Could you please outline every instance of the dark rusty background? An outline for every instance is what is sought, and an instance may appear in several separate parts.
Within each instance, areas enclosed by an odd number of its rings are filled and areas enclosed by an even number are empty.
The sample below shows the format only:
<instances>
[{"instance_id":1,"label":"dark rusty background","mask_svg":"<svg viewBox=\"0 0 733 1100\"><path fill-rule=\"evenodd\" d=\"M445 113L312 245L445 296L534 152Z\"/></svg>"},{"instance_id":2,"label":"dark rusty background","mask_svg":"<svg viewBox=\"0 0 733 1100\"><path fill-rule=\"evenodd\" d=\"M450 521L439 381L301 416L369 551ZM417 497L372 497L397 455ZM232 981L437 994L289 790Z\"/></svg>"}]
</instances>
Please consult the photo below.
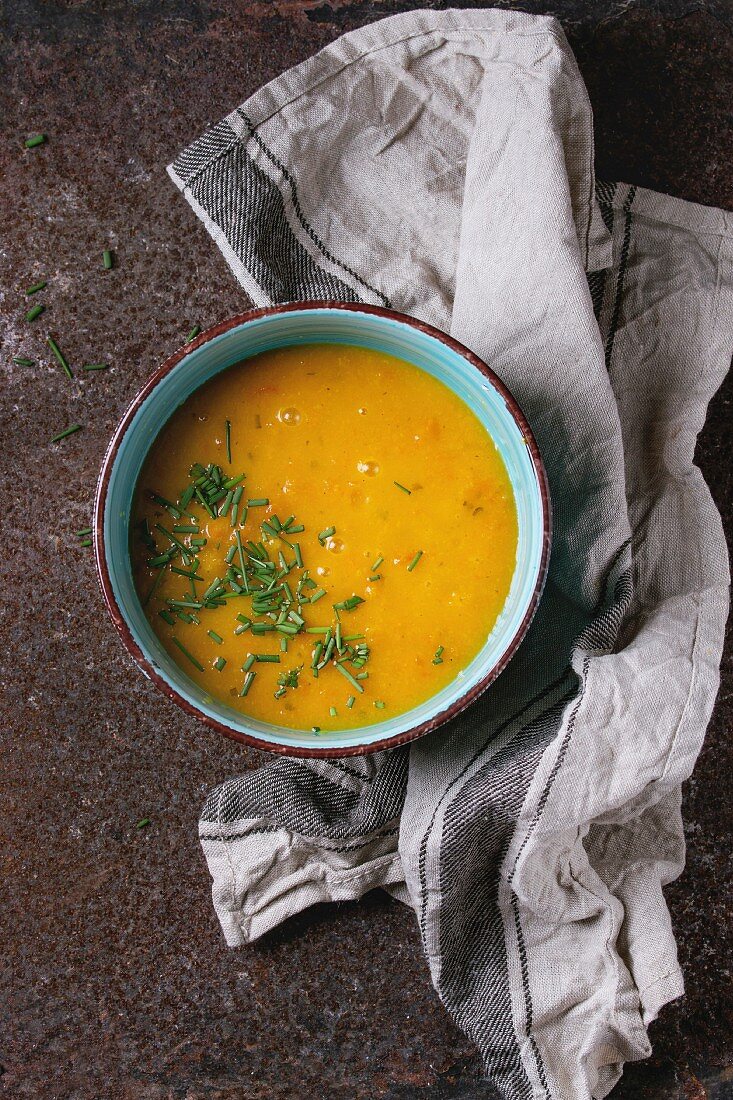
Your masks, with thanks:
<instances>
[{"instance_id":1,"label":"dark rusty background","mask_svg":"<svg viewBox=\"0 0 733 1100\"><path fill-rule=\"evenodd\" d=\"M269 0L6 0L2 29L0 200L3 530L1 619L5 726L2 773L0 1087L8 1096L48 1100L292 1100L317 1096L335 1100L489 1100L473 1049L451 1024L431 988L412 913L377 892L360 903L312 911L248 949L226 950L209 901L209 881L196 836L197 812L209 787L260 758L203 730L168 703L131 667L103 611L89 552L78 549L71 532L88 524L96 474L114 423L141 383L196 323L208 325L248 305L216 249L163 172L173 155L277 72L303 59L344 31L388 13L426 5L414 2ZM559 14L580 61L596 112L599 175L646 185L704 203L733 207L733 8L730 3L560 0L555 4L508 5ZM731 832L733 822L730 649L720 697L704 751L685 793L689 867L668 893L688 991L653 1027L654 1054L648 1063L628 1068L613 1100L722 1100L733 1096ZM729 528L733 510L730 454L731 380L713 402L698 456ZM109 360L113 369L67 381L43 350L45 333L55 333L72 364ZM32 325L25 324L23 287L48 277L47 312ZM53 449L48 437L75 419L85 430ZM46 146L26 152L21 141L36 130L49 135ZM100 252L110 245L117 255L115 270L102 272ZM38 360L32 369L11 365L17 353Z\"/></svg>"}]
</instances>

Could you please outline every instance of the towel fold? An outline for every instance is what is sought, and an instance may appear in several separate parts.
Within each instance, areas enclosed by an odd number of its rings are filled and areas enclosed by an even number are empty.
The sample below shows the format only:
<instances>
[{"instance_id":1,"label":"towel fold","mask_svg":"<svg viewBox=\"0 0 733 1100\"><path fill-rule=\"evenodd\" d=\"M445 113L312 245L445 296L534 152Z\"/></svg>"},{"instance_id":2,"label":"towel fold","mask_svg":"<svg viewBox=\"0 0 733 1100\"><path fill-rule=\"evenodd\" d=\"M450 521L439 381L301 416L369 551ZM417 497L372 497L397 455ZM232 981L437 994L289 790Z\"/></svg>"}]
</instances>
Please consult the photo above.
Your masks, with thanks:
<instances>
[{"instance_id":1,"label":"towel fold","mask_svg":"<svg viewBox=\"0 0 733 1100\"><path fill-rule=\"evenodd\" d=\"M245 944L309 904L358 896L381 885L414 908L433 982L446 1008L482 1053L487 1074L507 1100L586 1100L607 1095L627 1062L649 1055L647 1025L683 987L663 887L683 870L680 785L693 769L715 698L728 602L728 563L720 519L692 455L708 403L729 367L733 342L733 215L621 184L594 182L591 107L574 59L557 21L512 11L420 11L385 19L345 36L262 89L180 155L168 171L220 247L239 282L257 305L316 297L389 305L446 329L484 359L518 396L547 463L554 513L554 539L548 583L535 620L514 661L477 703L451 724L403 749L324 763L278 759L211 792L199 828L213 879L213 900L229 945Z\"/></svg>"}]
</instances>

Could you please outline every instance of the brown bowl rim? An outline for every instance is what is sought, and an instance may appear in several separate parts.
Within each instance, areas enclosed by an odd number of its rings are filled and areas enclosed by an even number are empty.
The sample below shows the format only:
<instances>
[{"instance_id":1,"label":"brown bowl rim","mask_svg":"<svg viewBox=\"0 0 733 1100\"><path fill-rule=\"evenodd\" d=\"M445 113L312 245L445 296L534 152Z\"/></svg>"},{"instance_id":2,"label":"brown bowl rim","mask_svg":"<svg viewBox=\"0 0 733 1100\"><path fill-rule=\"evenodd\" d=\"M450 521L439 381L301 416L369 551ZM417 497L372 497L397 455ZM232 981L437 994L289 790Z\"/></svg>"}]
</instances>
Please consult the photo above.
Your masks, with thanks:
<instances>
[{"instance_id":1,"label":"brown bowl rim","mask_svg":"<svg viewBox=\"0 0 733 1100\"><path fill-rule=\"evenodd\" d=\"M434 731L458 715L479 698L512 659L525 635L534 616L546 581L551 543L551 504L547 475L535 437L521 408L511 392L485 362L458 341L428 323L393 310L365 304L318 300L258 308L235 315L206 330L169 356L134 396L116 428L105 453L96 490L94 517L94 549L99 583L108 612L126 649L144 673L160 691L187 713L228 738L250 747L297 758L335 758L368 754L406 744ZM106 561L104 538L104 513L112 469L122 441L140 407L161 381L191 352L233 328L262 317L292 312L324 309L374 315L406 324L438 340L458 354L483 375L502 396L513 418L520 429L532 459L538 483L543 513L543 540L541 560L532 598L526 612L499 661L469 690L450 706L417 726L377 742L344 747L307 747L276 744L254 734L236 730L204 713L186 699L158 673L151 661L136 642L115 597Z\"/></svg>"}]
</instances>

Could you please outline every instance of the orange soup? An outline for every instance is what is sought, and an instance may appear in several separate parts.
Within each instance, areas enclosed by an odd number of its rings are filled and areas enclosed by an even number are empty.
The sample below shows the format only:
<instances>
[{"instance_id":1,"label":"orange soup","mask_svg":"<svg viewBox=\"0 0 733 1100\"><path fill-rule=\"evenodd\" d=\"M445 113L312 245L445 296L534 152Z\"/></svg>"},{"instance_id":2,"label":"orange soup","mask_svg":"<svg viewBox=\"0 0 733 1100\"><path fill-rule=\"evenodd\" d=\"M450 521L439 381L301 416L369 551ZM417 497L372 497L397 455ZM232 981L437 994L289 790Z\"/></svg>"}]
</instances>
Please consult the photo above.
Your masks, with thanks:
<instances>
[{"instance_id":1,"label":"orange soup","mask_svg":"<svg viewBox=\"0 0 733 1100\"><path fill-rule=\"evenodd\" d=\"M518 521L509 477L493 441L471 410L443 384L413 365L376 351L341 345L307 345L269 351L226 370L193 394L174 414L152 446L138 483L132 515L131 552L137 589L153 629L176 662L205 691L247 715L277 725L316 732L364 726L407 711L432 696L464 669L486 641L508 596L516 558Z\"/></svg>"}]
</instances>

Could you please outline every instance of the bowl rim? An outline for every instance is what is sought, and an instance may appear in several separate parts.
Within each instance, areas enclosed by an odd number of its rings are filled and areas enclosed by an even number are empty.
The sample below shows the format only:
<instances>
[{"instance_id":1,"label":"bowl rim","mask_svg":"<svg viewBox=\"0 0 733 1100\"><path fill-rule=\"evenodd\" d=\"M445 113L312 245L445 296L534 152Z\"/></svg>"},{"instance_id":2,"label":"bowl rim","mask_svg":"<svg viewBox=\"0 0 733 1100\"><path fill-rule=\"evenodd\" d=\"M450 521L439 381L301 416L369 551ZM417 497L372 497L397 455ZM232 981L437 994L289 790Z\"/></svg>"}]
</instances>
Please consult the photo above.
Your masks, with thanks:
<instances>
[{"instance_id":1,"label":"bowl rim","mask_svg":"<svg viewBox=\"0 0 733 1100\"><path fill-rule=\"evenodd\" d=\"M505 668L518 649L534 617L547 578L552 534L551 500L546 470L533 432L515 397L489 366L462 343L428 323L397 311L367 304L322 300L314 300L257 308L233 316L209 328L168 356L134 396L117 425L104 455L96 488L93 527L94 550L99 584L110 617L126 649L143 672L160 691L187 713L228 738L242 744L279 755L308 759L326 759L370 754L409 743L435 730L461 713L480 697ZM414 328L442 343L469 363L501 394L512 417L520 429L531 456L537 478L542 510L542 552L533 593L521 623L517 627L500 659L464 694L451 705L425 721L400 733L372 743L338 747L290 746L272 742L255 734L235 729L200 710L163 678L134 638L115 596L105 553L104 516L112 470L122 441L139 409L163 379L192 352L231 329L266 316L311 310L362 313L388 319Z\"/></svg>"}]
</instances>

